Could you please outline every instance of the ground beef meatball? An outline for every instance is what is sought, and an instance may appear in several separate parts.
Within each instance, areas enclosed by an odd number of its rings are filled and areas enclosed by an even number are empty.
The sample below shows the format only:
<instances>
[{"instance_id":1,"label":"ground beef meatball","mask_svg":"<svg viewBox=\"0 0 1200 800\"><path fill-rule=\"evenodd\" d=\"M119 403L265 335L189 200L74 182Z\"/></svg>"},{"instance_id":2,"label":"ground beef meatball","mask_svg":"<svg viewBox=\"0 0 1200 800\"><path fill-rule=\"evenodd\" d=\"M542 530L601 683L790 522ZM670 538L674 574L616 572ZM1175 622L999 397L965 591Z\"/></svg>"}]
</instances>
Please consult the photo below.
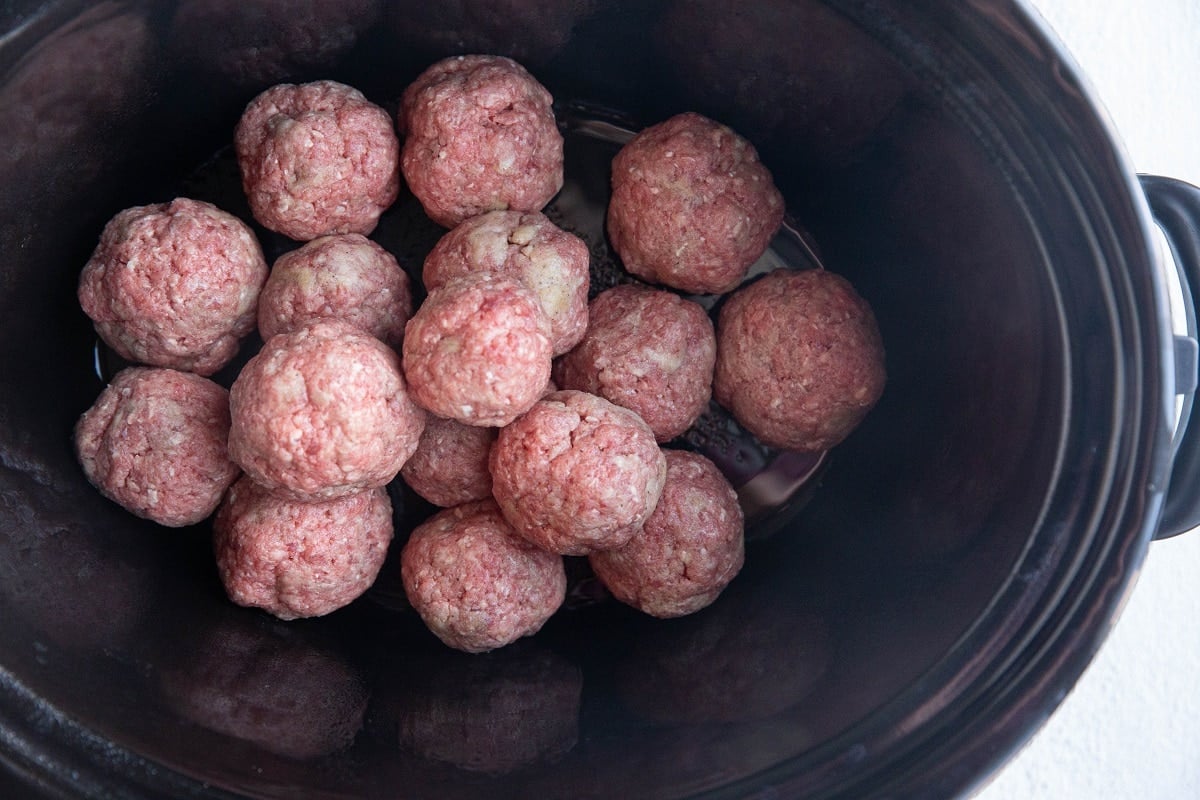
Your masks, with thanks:
<instances>
[{"instance_id":1,"label":"ground beef meatball","mask_svg":"<svg viewBox=\"0 0 1200 800\"><path fill-rule=\"evenodd\" d=\"M523 285L511 279L488 274L475 274L453 280L432 291L407 324L403 346L403 365L414 400L436 415L473 425L504 426L523 413L540 397L551 375L550 325L536 297Z\"/></svg>"},{"instance_id":2,"label":"ground beef meatball","mask_svg":"<svg viewBox=\"0 0 1200 800\"><path fill-rule=\"evenodd\" d=\"M325 615L354 601L370 587L381 569L393 533L392 508L386 489L376 488L321 502L302 502L272 492L244 476L230 490L214 519L214 547L219 574L230 599L239 605L260 608L283 620Z\"/></svg>"},{"instance_id":3,"label":"ground beef meatball","mask_svg":"<svg viewBox=\"0 0 1200 800\"><path fill-rule=\"evenodd\" d=\"M415 449L425 423L425 413L410 400L397 355L383 343L344 321L319 321L293 332L272 337L236 378L230 393L232 420L229 442L230 456L258 483L302 501L329 499L390 483Z\"/></svg>"},{"instance_id":4,"label":"ground beef meatball","mask_svg":"<svg viewBox=\"0 0 1200 800\"><path fill-rule=\"evenodd\" d=\"M711 319L700 305L668 291L623 283L596 296L590 304L588 329L582 341L559 361L553 375L562 388L592 392L641 415L660 442L669 441L687 430L707 407L710 397L717 344Z\"/></svg>"},{"instance_id":5,"label":"ground beef meatball","mask_svg":"<svg viewBox=\"0 0 1200 800\"><path fill-rule=\"evenodd\" d=\"M318 319L343 319L361 328L396 349L400 348L405 324L412 313L413 303L410 280L393 255L376 243L358 233L323 236L276 259L260 296L258 306L258 329L264 341L277 333L289 332Z\"/></svg>"},{"instance_id":6,"label":"ground beef meatball","mask_svg":"<svg viewBox=\"0 0 1200 800\"><path fill-rule=\"evenodd\" d=\"M881 396L886 381L882 340L872 311L845 278L825 270L792 271L780 268L738 291L723 305L717 324L718 348L714 379L714 396L744 427L765 444L789 450L820 451L837 445L856 427Z\"/></svg>"},{"instance_id":7,"label":"ground beef meatball","mask_svg":"<svg viewBox=\"0 0 1200 800\"><path fill-rule=\"evenodd\" d=\"M640 533L621 547L592 554L588 559L596 575L618 600L659 618L685 616L711 604L741 569L744 559L743 516L736 492L713 462L698 453L676 450L666 450L667 476L660 500Z\"/></svg>"},{"instance_id":8,"label":"ground beef meatball","mask_svg":"<svg viewBox=\"0 0 1200 800\"><path fill-rule=\"evenodd\" d=\"M761 163L754 147L730 128L692 112L680 114L640 132L615 156L612 167L612 194L607 215L607 230L613 247L628 271L649 281L697 294L724 294L739 285L781 225L785 206L768 170Z\"/></svg>"},{"instance_id":9,"label":"ground beef meatball","mask_svg":"<svg viewBox=\"0 0 1200 800\"><path fill-rule=\"evenodd\" d=\"M328 80L302 84L279 84L258 95L247 106L237 126L234 143L244 189L254 216L265 227L303 242L332 233L371 233L383 211L395 201L399 186L399 142L387 112L367 100L356 88Z\"/></svg>"},{"instance_id":10,"label":"ground beef meatball","mask_svg":"<svg viewBox=\"0 0 1200 800\"><path fill-rule=\"evenodd\" d=\"M467 219L443 236L427 257L423 269L423 283L431 290L456 277L476 272L500 274L520 281L537 296L550 322L552 352L556 356L566 352L580 340L587 326L590 256L586 243L577 236L559 228L540 212L495 211Z\"/></svg>"},{"instance_id":11,"label":"ground beef meatball","mask_svg":"<svg viewBox=\"0 0 1200 800\"><path fill-rule=\"evenodd\" d=\"M85 313L93 320L98 335L123 358L133 362L211 375L235 356L241 338L254 329L257 299L269 272L260 245L247 224L208 203L180 197L168 203L134 207L117 213L104 227L97 247L82 271L77 295Z\"/></svg>"},{"instance_id":12,"label":"ground beef meatball","mask_svg":"<svg viewBox=\"0 0 1200 800\"><path fill-rule=\"evenodd\" d=\"M166 368L129 367L119 372L75 427L75 449L87 479L107 497L137 515L174 528L200 522L215 510L225 491L239 475L239 467L228 456L226 444L231 423L227 390L207 378Z\"/></svg>"},{"instance_id":13,"label":"ground beef meatball","mask_svg":"<svg viewBox=\"0 0 1200 800\"><path fill-rule=\"evenodd\" d=\"M410 189L433 221L449 229L471 216L494 210L540 211L563 185L563 139L556 126L550 93L518 63L500 56L468 55L445 59L432 65L404 91L398 115L399 129L406 134L400 166Z\"/></svg>"},{"instance_id":14,"label":"ground beef meatball","mask_svg":"<svg viewBox=\"0 0 1200 800\"><path fill-rule=\"evenodd\" d=\"M507 519L522 536L546 550L567 555L582 555L623 545L640 529L659 500L666 474L666 460L647 424L633 412L586 392L564 390L547 395L515 422L501 430L490 457L494 496Z\"/></svg>"},{"instance_id":15,"label":"ground beef meatball","mask_svg":"<svg viewBox=\"0 0 1200 800\"><path fill-rule=\"evenodd\" d=\"M497 435L497 428L469 425L430 414L416 450L400 471L405 482L419 495L436 506L450 507L471 501L491 498L492 482L488 461L492 445Z\"/></svg>"},{"instance_id":16,"label":"ground beef meatball","mask_svg":"<svg viewBox=\"0 0 1200 800\"><path fill-rule=\"evenodd\" d=\"M492 500L483 500L443 510L413 530L401 554L401 573L407 597L431 631L448 646L468 652L485 652L537 632L565 600L566 576L562 558L532 545L516 534Z\"/></svg>"}]
</instances>

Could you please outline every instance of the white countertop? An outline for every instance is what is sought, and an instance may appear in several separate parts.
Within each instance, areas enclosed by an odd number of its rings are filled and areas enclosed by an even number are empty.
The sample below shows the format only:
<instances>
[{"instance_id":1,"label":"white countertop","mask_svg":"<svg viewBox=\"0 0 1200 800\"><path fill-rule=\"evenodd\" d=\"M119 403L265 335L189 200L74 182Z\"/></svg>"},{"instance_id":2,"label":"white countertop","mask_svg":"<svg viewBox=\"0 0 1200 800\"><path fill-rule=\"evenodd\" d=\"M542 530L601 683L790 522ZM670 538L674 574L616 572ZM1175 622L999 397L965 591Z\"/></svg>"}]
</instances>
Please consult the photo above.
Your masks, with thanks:
<instances>
[{"instance_id":1,"label":"white countertop","mask_svg":"<svg viewBox=\"0 0 1200 800\"><path fill-rule=\"evenodd\" d=\"M1200 529L1175 538L1154 543L1127 605L1102 648L1077 685L1049 721L973 800L1195 800L1200 797ZM1114 123L1136 171L1170 176L1200 185L1200 0L1030 0L1067 46Z\"/></svg>"}]
</instances>

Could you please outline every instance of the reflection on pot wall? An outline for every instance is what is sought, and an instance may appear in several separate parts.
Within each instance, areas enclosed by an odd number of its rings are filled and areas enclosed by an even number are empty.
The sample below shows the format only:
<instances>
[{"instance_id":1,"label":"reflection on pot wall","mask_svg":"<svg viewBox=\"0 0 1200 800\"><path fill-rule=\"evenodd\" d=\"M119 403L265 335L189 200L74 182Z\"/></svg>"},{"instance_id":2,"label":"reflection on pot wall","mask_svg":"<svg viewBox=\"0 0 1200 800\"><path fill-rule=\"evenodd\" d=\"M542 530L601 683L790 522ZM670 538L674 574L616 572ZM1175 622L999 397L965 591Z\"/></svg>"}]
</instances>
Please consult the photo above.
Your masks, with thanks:
<instances>
[{"instance_id":1,"label":"reflection on pot wall","mask_svg":"<svg viewBox=\"0 0 1200 800\"><path fill-rule=\"evenodd\" d=\"M430 59L456 54L481 53L508 56L531 67L549 60L567 45L575 26L593 12L601 0L445 0L438 2L423 0L402 0L391 5L389 23L398 43L421 53Z\"/></svg>"},{"instance_id":2,"label":"reflection on pot wall","mask_svg":"<svg viewBox=\"0 0 1200 800\"><path fill-rule=\"evenodd\" d=\"M434 657L416 655L404 658L387 673L386 715L394 720L401 750L468 771L500 775L561 757L576 745L579 734L580 699L584 676L574 663L532 641L523 641L489 653L473 655L440 652Z\"/></svg>"},{"instance_id":3,"label":"reflection on pot wall","mask_svg":"<svg viewBox=\"0 0 1200 800\"><path fill-rule=\"evenodd\" d=\"M0 151L0 182L31 180L44 185L49 175L62 174L73 184L82 185L96 176L112 153L105 147L147 100L151 87L147 68L157 53L157 42L146 16L123 3L101 2L59 28L27 54L0 88L0 117L4 122L5 147Z\"/></svg>"},{"instance_id":4,"label":"reflection on pot wall","mask_svg":"<svg viewBox=\"0 0 1200 800\"><path fill-rule=\"evenodd\" d=\"M183 61L241 88L260 90L277 81L318 78L356 44L361 34L373 24L380 12L381 0L182 0L170 25L170 44Z\"/></svg>"},{"instance_id":5,"label":"reflection on pot wall","mask_svg":"<svg viewBox=\"0 0 1200 800\"><path fill-rule=\"evenodd\" d=\"M198 618L176 645L161 673L160 687L167 704L187 719L209 730L252 743L283 757L304 760L332 754L350 746L361 728L369 694L357 670L333 651L313 645L303 634L253 611L229 609L210 618Z\"/></svg>"},{"instance_id":6,"label":"reflection on pot wall","mask_svg":"<svg viewBox=\"0 0 1200 800\"><path fill-rule=\"evenodd\" d=\"M752 5L715 0L681 0L673 4L660 23L659 40L682 91L706 113L739 129L762 149L781 152L807 166L839 166L863 144L898 103L905 89L901 68L859 30L820 3L809 0L776 0Z\"/></svg>"}]
</instances>

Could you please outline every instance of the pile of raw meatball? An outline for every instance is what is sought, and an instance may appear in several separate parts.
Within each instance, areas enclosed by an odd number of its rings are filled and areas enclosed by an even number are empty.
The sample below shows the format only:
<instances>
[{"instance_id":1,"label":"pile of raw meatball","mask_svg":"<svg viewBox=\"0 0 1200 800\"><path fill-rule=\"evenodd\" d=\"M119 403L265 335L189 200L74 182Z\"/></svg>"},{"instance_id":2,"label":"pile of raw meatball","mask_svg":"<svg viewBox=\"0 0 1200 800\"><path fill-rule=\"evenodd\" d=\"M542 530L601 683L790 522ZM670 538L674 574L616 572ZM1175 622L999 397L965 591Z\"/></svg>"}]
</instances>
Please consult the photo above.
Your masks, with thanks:
<instances>
[{"instance_id":1,"label":"pile of raw meatball","mask_svg":"<svg viewBox=\"0 0 1200 800\"><path fill-rule=\"evenodd\" d=\"M587 557L596 576L617 599L659 618L689 614L711 603L744 564L743 516L735 490L712 461L694 452L662 447L693 425L713 397L770 448L819 451L841 442L879 398L884 383L883 350L872 312L845 280L829 272L778 270L741 286L783 221L783 200L752 145L728 128L695 113L683 113L639 132L614 158L606 232L633 280L589 298L589 248L541 213L563 184L563 146L548 91L520 65L500 56L463 56L436 62L404 90L395 119L352 87L330 81L272 87L248 103L233 141L250 210L258 224L303 243L269 266L250 227L211 204L185 198L121 211L107 224L80 280L78 298L105 344L134 365L119 371L74 429L77 455L88 478L104 495L138 515L171 527L213 519L215 557L229 598L286 619L323 615L352 602L374 583L395 532L387 484L398 478L441 510L411 531L399 558L405 594L432 632L452 648L489 651L537 631L563 602L567 585L564 556ZM389 252L368 238L404 180L431 219L448 230L422 264L426 298L415 311L409 277ZM226 389L212 379L256 328L264 343ZM728 293L714 322L691 295Z\"/></svg>"}]
</instances>

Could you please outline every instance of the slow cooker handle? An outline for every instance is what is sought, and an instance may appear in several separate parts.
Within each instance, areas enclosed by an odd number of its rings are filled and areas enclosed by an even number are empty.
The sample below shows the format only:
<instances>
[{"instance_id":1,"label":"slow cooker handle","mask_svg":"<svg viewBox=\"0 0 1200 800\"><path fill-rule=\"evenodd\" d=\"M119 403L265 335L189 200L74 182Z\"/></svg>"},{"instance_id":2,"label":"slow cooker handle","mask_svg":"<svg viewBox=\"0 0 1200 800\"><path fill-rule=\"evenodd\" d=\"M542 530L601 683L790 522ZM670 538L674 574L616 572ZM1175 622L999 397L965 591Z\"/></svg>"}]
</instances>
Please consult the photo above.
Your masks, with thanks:
<instances>
[{"instance_id":1,"label":"slow cooker handle","mask_svg":"<svg viewBox=\"0 0 1200 800\"><path fill-rule=\"evenodd\" d=\"M1155 539L1168 538L1200 526L1200 421L1192 413L1197 385L1197 331L1196 306L1200 304L1200 248L1200 188L1176 179L1142 174L1139 179L1152 213L1168 241L1181 280L1189 336L1176 336L1176 388L1183 397L1183 408L1175 435L1173 464L1162 516Z\"/></svg>"}]
</instances>

